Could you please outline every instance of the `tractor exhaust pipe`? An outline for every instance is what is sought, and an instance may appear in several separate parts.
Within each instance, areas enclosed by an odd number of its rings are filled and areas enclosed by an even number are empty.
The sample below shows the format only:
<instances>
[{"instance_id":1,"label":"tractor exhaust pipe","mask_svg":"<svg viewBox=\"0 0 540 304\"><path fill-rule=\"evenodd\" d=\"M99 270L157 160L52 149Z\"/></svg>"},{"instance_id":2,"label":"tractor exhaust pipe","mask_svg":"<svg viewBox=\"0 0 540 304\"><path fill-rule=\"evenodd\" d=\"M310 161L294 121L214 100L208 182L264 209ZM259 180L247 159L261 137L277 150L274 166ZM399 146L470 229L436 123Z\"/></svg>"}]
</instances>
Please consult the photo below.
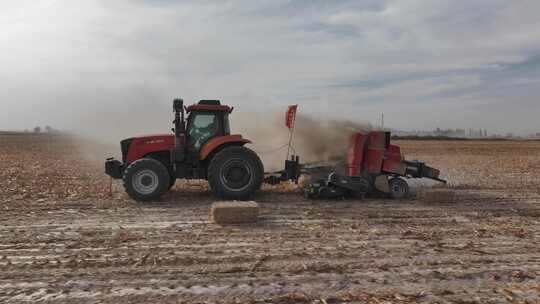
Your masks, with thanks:
<instances>
[{"instance_id":1,"label":"tractor exhaust pipe","mask_svg":"<svg viewBox=\"0 0 540 304\"><path fill-rule=\"evenodd\" d=\"M175 118L173 122L174 126L173 130L175 134L175 148L179 148L179 147L183 146L185 138L185 123L184 110L183 99L177 98L179 99L174 99L173 104L173 110L175 113Z\"/></svg>"},{"instance_id":2,"label":"tractor exhaust pipe","mask_svg":"<svg viewBox=\"0 0 540 304\"><path fill-rule=\"evenodd\" d=\"M184 160L186 155L185 151L186 147L186 129L184 113L184 102L182 98L178 98L173 100L173 110L175 114L175 118L173 122L174 126L172 130L175 135L175 146L171 154L171 163L174 164L177 162L180 162Z\"/></svg>"}]
</instances>

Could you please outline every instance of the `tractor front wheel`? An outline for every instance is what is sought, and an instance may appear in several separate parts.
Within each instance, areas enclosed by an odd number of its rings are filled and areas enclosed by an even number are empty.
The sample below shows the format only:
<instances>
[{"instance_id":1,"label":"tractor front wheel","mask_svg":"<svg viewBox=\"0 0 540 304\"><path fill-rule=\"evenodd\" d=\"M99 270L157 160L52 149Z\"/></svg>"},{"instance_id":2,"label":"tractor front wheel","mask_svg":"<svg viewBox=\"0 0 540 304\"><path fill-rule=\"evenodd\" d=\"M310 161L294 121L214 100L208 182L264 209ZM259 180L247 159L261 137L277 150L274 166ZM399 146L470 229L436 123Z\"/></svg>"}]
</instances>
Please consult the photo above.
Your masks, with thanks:
<instances>
[{"instance_id":1,"label":"tractor front wheel","mask_svg":"<svg viewBox=\"0 0 540 304\"><path fill-rule=\"evenodd\" d=\"M156 200L168 190L171 184L168 170L162 163L157 160L149 158L145 158L136 161L129 165L127 169L125 170L123 178L125 190L130 197L138 201L149 201Z\"/></svg>"},{"instance_id":2,"label":"tractor front wheel","mask_svg":"<svg viewBox=\"0 0 540 304\"><path fill-rule=\"evenodd\" d=\"M390 189L389 196L394 199L402 199L407 197L409 193L409 187L406 181L400 178L395 177L389 180L389 187Z\"/></svg>"},{"instance_id":3,"label":"tractor front wheel","mask_svg":"<svg viewBox=\"0 0 540 304\"><path fill-rule=\"evenodd\" d=\"M264 176L264 170L262 162L256 153L249 149L241 146L232 146L225 148L217 153L212 159L208 167L208 180L211 188L215 195L223 199L244 200L250 198L261 186Z\"/></svg>"}]
</instances>

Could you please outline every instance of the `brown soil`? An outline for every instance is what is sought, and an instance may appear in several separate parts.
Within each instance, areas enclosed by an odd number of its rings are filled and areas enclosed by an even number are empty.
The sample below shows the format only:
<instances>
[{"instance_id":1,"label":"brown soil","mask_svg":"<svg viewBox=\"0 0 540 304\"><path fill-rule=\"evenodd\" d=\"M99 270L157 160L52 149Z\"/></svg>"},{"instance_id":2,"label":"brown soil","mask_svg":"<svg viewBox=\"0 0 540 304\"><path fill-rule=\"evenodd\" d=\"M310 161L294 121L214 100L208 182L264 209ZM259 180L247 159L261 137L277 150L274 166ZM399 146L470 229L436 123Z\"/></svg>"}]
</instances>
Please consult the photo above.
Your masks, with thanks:
<instances>
[{"instance_id":1,"label":"brown soil","mask_svg":"<svg viewBox=\"0 0 540 304\"><path fill-rule=\"evenodd\" d=\"M398 202L382 199L323 201L309 201L288 188L284 191L270 187L255 198L261 209L260 222L252 225L221 226L210 223L207 215L213 198L202 182L180 183L158 203L138 204L126 198L119 182L113 182L113 196L109 196L109 180L103 176L102 168L78 157L79 144L72 139L25 136L2 136L0 143L0 303L7 303L316 303L415 303L419 302L488 303L538 303L540 291L540 203L539 184L540 142L402 142L403 150L441 168L456 189L458 200L453 203L432 203L411 199Z\"/></svg>"}]
</instances>

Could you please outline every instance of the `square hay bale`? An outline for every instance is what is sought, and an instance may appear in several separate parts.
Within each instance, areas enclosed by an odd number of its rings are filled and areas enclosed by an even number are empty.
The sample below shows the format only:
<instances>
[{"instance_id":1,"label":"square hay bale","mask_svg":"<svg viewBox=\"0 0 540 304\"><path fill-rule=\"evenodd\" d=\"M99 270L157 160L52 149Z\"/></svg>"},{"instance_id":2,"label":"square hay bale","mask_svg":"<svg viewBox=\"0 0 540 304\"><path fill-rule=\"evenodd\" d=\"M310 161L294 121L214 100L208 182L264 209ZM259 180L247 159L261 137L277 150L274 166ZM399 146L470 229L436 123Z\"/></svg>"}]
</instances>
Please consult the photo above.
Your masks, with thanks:
<instances>
[{"instance_id":1,"label":"square hay bale","mask_svg":"<svg viewBox=\"0 0 540 304\"><path fill-rule=\"evenodd\" d=\"M257 203L253 201L246 202L244 201L224 201L213 203L210 212L210 221L211 221L217 224L233 224L256 223L258 218L259 212L259 207Z\"/></svg>"},{"instance_id":2,"label":"square hay bale","mask_svg":"<svg viewBox=\"0 0 540 304\"><path fill-rule=\"evenodd\" d=\"M455 190L443 188L423 188L418 191L418 198L424 202L433 203L453 203L457 201L457 194Z\"/></svg>"}]
</instances>

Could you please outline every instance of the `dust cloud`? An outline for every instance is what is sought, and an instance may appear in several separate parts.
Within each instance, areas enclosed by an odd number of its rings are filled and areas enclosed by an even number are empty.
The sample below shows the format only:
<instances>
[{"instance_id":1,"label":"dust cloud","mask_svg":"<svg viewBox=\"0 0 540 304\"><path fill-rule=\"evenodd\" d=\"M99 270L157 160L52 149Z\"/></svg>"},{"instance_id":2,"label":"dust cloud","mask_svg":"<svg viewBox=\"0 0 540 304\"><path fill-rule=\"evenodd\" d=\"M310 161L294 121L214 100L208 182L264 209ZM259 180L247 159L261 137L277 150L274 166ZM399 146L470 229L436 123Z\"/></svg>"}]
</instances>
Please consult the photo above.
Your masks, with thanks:
<instances>
[{"instance_id":1,"label":"dust cloud","mask_svg":"<svg viewBox=\"0 0 540 304\"><path fill-rule=\"evenodd\" d=\"M301 156L301 163L320 162L337 163L345 158L350 137L353 133L370 130L372 126L368 123L363 123L348 121L341 121L324 118L318 118L299 113L296 120L291 153ZM289 131L284 124L284 113L275 113L267 115L256 113L244 114L232 118L233 131L253 141L251 148L257 152L263 161L266 171L282 170L286 156L289 137Z\"/></svg>"},{"instance_id":2,"label":"dust cloud","mask_svg":"<svg viewBox=\"0 0 540 304\"><path fill-rule=\"evenodd\" d=\"M149 134L171 133L173 114L169 101L150 106L146 103L132 103L130 107L98 109L94 108L84 112L72 113L69 123L69 132L80 139L80 146L83 156L97 164L101 164L105 158L113 156L118 158L120 153L119 142L125 138ZM299 113L296 120L291 153L301 156L301 163L318 162L336 162L345 158L350 135L355 132L368 130L372 128L370 124L350 121L340 121L328 118L311 116ZM284 121L285 111L249 112L239 110L233 112L230 117L232 133L242 135L253 142L249 147L258 153L262 160L267 171L282 170L287 153L287 146L289 139L289 131L285 126Z\"/></svg>"},{"instance_id":3,"label":"dust cloud","mask_svg":"<svg viewBox=\"0 0 540 304\"><path fill-rule=\"evenodd\" d=\"M150 134L171 133L173 116L172 109L172 102L167 98L151 94L141 94L141 96L135 96L129 95L128 97L116 96L98 103L87 102L82 105L75 105L63 108L63 114L53 118L51 124L55 129L58 124L60 129L73 136L77 140L81 156L95 164L102 166L105 159L109 157L121 158L120 141L126 138ZM123 103L113 100L130 100Z\"/></svg>"}]
</instances>

